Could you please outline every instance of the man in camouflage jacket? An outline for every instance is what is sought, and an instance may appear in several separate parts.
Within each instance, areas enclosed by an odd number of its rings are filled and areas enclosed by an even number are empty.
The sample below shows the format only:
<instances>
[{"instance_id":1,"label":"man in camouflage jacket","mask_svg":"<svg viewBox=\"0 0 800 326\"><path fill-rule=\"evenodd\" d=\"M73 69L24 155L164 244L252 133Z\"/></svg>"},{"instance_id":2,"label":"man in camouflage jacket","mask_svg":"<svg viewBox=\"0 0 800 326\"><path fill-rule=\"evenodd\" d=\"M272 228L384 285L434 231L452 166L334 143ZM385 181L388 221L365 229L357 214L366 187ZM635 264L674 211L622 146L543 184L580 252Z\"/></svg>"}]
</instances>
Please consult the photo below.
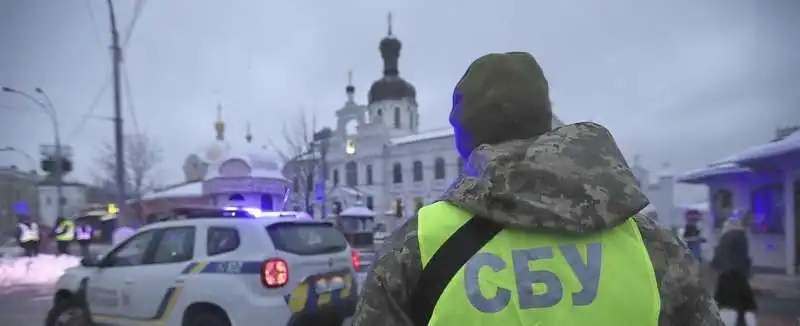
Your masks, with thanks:
<instances>
[{"instance_id":1,"label":"man in camouflage jacket","mask_svg":"<svg viewBox=\"0 0 800 326\"><path fill-rule=\"evenodd\" d=\"M635 218L655 271L661 303L658 325L665 326L722 326L717 307L703 283L699 265L691 255L683 242L652 219L638 212L650 203L641 190L609 131L595 123L578 123L552 129L552 115L547 82L540 67L530 53L487 54L473 62L455 88L450 120L454 128L457 150L467 162L464 169L440 199L472 213L508 227L529 230L531 234L550 233L582 235L602 231L617 226L631 218ZM379 254L368 275L353 320L353 326L413 326L410 316L414 303L409 300L422 271L416 217L399 228Z\"/></svg>"}]
</instances>

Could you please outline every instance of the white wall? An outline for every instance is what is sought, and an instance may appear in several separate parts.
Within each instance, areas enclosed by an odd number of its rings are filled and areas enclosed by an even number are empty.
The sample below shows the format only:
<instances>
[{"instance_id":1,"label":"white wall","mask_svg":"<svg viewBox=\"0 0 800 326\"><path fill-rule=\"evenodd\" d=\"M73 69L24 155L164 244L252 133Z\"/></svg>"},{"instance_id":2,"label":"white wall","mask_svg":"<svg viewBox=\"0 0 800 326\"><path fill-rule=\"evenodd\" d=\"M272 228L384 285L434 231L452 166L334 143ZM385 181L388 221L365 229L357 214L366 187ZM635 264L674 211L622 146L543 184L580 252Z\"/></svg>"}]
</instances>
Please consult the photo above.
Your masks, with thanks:
<instances>
[{"instance_id":1,"label":"white wall","mask_svg":"<svg viewBox=\"0 0 800 326\"><path fill-rule=\"evenodd\" d=\"M58 209L57 204L57 190L55 186L38 186L39 204L39 210L41 219L44 224L51 225L56 221ZM66 185L62 187L62 193L65 200L63 211L64 217L71 217L81 209L85 207L87 203L86 196L86 188L82 186L70 185Z\"/></svg>"},{"instance_id":2,"label":"white wall","mask_svg":"<svg viewBox=\"0 0 800 326\"><path fill-rule=\"evenodd\" d=\"M458 174L458 155L454 148L453 137L443 137L406 144L393 147L387 160L386 169L384 177L386 181L386 191L390 201L397 199L402 199L404 203L404 215L411 216L417 212L414 203L414 198L422 198L427 203L436 200L450 185ZM439 156L445 160L445 178L437 181L434 177L434 167L435 161ZM416 160L423 164L423 181L413 181L413 164ZM393 183L393 163L400 163L402 167L403 177L402 183L397 184Z\"/></svg>"}]
</instances>

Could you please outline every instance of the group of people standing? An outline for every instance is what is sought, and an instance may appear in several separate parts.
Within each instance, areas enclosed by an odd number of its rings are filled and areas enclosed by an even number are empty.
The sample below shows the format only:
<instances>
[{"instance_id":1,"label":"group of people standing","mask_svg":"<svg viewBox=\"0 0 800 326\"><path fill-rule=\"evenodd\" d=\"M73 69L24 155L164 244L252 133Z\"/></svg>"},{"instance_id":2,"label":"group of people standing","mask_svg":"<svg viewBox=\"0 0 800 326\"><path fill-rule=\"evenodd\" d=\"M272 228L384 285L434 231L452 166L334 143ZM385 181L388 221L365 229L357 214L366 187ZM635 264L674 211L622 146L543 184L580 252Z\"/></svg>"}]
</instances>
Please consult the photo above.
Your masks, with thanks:
<instances>
[{"instance_id":1,"label":"group of people standing","mask_svg":"<svg viewBox=\"0 0 800 326\"><path fill-rule=\"evenodd\" d=\"M715 279L714 297L719 307L721 316L727 325L756 325L755 311L757 310L755 295L750 283L750 278L752 274L752 263L749 253L749 246L747 232L744 225L748 214L743 212L738 212L729 217L725 222L714 250L713 258L708 266ZM686 225L681 231L681 235L693 255L702 263L702 246L707 241L700 230L701 213L697 211L689 211L686 215Z\"/></svg>"},{"instance_id":2,"label":"group of people standing","mask_svg":"<svg viewBox=\"0 0 800 326\"><path fill-rule=\"evenodd\" d=\"M77 242L80 247L80 254L85 257L89 255L89 247L94 236L94 228L88 223L76 223L72 220L60 217L56 221L55 226L49 236L55 241L56 245L57 254L62 255L69 255L72 242ZM18 221L16 236L17 242L24 251L25 256L32 257L37 256L40 252L42 232L38 223L25 214L18 216Z\"/></svg>"}]
</instances>

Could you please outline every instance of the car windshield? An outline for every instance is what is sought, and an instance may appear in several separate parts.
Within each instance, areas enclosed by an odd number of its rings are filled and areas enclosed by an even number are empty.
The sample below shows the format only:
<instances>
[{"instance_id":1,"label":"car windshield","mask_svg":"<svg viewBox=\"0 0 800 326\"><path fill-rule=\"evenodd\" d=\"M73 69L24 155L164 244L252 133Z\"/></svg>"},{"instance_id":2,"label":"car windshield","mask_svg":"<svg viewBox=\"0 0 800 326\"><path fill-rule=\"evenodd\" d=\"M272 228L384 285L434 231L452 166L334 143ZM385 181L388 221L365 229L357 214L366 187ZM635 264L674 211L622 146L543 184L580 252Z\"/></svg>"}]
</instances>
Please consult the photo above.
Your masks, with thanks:
<instances>
[{"instance_id":1,"label":"car windshield","mask_svg":"<svg viewBox=\"0 0 800 326\"><path fill-rule=\"evenodd\" d=\"M314 255L334 253L344 251L347 247L347 242L343 235L330 224L326 223L288 223L278 223L268 226L267 231L272 239L277 249L286 252L301 255Z\"/></svg>"}]
</instances>

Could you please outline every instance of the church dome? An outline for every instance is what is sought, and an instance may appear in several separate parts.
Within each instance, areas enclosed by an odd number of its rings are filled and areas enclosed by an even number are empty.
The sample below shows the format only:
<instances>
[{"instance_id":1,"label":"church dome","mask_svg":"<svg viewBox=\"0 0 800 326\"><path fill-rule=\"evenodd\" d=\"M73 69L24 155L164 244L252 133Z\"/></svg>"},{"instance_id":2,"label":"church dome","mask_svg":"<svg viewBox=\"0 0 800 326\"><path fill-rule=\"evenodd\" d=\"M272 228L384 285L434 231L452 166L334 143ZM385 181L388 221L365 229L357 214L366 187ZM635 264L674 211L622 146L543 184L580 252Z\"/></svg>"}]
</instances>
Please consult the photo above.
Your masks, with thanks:
<instances>
[{"instance_id":1,"label":"church dome","mask_svg":"<svg viewBox=\"0 0 800 326\"><path fill-rule=\"evenodd\" d=\"M416 92L415 87L399 76L384 76L384 77L374 82L370 88L368 95L368 101L370 104L385 100L399 100L408 98L415 102L416 96Z\"/></svg>"},{"instance_id":2,"label":"church dome","mask_svg":"<svg viewBox=\"0 0 800 326\"><path fill-rule=\"evenodd\" d=\"M372 84L368 93L368 103L370 104L386 100L396 100L409 99L416 103L416 90L411 84L399 76L399 60L402 48L402 42L392 34L391 17L391 13L388 18L389 23L387 36L381 40L378 48L384 63L383 73L383 77Z\"/></svg>"},{"instance_id":3,"label":"church dome","mask_svg":"<svg viewBox=\"0 0 800 326\"><path fill-rule=\"evenodd\" d=\"M230 145L227 141L221 140L217 140L202 146L196 153L198 158L205 163L210 164L218 163L220 160L228 155L231 149Z\"/></svg>"},{"instance_id":4,"label":"church dome","mask_svg":"<svg viewBox=\"0 0 800 326\"><path fill-rule=\"evenodd\" d=\"M285 179L282 173L283 164L278 154L265 148L250 144L233 148L222 158L210 166L209 172L205 179L210 179L218 177L226 177L245 176L262 178Z\"/></svg>"},{"instance_id":5,"label":"church dome","mask_svg":"<svg viewBox=\"0 0 800 326\"><path fill-rule=\"evenodd\" d=\"M260 147L249 144L243 150L243 155L248 157L253 170L270 171L281 171L283 167L282 161L279 155L275 152L265 147Z\"/></svg>"}]
</instances>

